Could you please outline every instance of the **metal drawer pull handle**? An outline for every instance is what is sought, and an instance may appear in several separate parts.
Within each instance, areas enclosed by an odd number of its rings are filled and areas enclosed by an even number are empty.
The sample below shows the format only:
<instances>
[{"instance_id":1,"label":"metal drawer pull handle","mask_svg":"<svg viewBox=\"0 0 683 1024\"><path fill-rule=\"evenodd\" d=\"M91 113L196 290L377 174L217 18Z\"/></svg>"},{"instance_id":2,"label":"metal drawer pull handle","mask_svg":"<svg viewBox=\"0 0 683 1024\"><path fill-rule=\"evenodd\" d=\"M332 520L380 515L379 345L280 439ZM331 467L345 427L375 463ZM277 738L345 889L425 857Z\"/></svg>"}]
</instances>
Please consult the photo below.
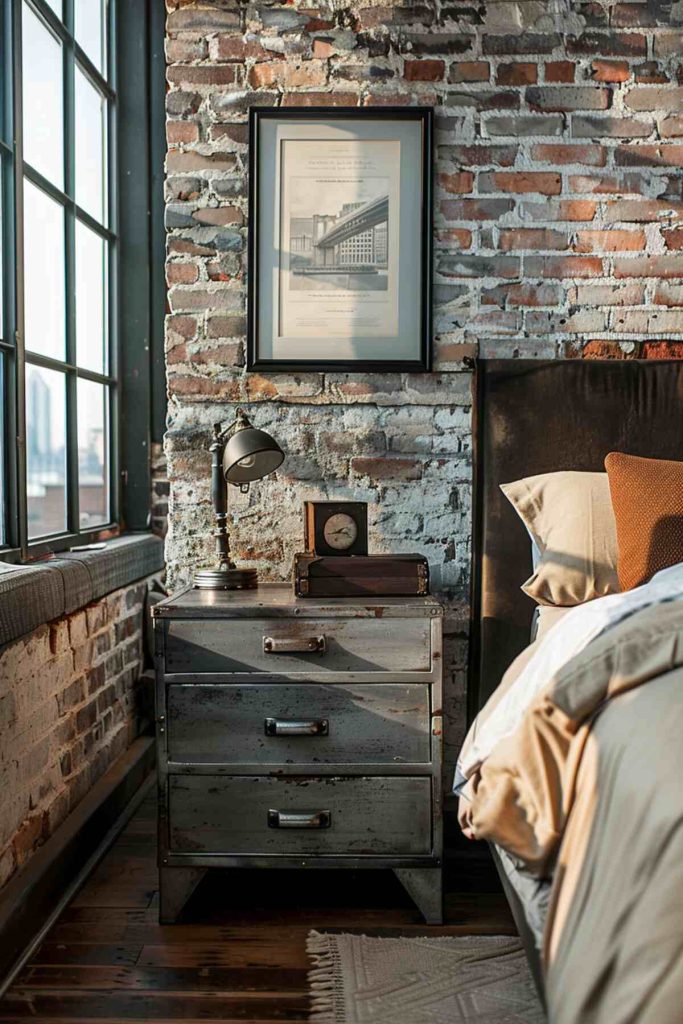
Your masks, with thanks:
<instances>
[{"instance_id":1,"label":"metal drawer pull handle","mask_svg":"<svg viewBox=\"0 0 683 1024\"><path fill-rule=\"evenodd\" d=\"M329 736L329 719L311 720L285 720L273 718L266 718L264 722L265 734L272 737L285 736Z\"/></svg>"},{"instance_id":2,"label":"metal drawer pull handle","mask_svg":"<svg viewBox=\"0 0 683 1024\"><path fill-rule=\"evenodd\" d=\"M285 812L270 808L268 812L268 827L273 828L304 829L324 829L331 827L331 813L328 809L315 812Z\"/></svg>"},{"instance_id":3,"label":"metal drawer pull handle","mask_svg":"<svg viewBox=\"0 0 683 1024\"><path fill-rule=\"evenodd\" d=\"M298 653L324 653L326 649L326 641L323 635L304 637L277 637L263 636L263 650L265 654Z\"/></svg>"}]
</instances>

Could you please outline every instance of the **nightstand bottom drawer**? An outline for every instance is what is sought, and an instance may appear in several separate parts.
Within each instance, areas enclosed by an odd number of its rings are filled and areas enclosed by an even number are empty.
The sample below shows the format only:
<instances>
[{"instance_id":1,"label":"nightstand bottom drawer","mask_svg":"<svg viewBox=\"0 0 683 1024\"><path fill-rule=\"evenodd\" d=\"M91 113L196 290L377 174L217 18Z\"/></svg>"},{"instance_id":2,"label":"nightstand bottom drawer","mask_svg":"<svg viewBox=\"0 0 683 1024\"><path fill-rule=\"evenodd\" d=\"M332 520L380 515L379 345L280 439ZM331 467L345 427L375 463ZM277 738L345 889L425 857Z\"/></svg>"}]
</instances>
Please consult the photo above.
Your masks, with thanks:
<instances>
[{"instance_id":1,"label":"nightstand bottom drawer","mask_svg":"<svg viewBox=\"0 0 683 1024\"><path fill-rule=\"evenodd\" d=\"M432 852L431 824L431 781L429 777L314 778L243 776L171 776L168 783L170 850L175 853L224 855L247 854L276 855L281 854L378 856L427 855Z\"/></svg>"}]
</instances>

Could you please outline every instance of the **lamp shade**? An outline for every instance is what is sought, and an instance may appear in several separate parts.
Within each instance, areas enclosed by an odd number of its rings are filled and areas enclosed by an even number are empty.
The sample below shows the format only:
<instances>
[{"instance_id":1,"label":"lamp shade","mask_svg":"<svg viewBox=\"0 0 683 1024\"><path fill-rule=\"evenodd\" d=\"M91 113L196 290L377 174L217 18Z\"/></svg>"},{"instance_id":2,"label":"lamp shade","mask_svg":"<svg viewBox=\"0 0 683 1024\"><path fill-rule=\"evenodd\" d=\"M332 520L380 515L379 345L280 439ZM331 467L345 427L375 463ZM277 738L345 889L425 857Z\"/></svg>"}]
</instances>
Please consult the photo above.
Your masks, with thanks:
<instances>
[{"instance_id":1,"label":"lamp shade","mask_svg":"<svg viewBox=\"0 0 683 1024\"><path fill-rule=\"evenodd\" d=\"M284 459L284 453L274 439L266 432L250 426L236 431L226 444L223 456L223 472L226 480L230 483L241 485L267 476L279 467Z\"/></svg>"}]
</instances>

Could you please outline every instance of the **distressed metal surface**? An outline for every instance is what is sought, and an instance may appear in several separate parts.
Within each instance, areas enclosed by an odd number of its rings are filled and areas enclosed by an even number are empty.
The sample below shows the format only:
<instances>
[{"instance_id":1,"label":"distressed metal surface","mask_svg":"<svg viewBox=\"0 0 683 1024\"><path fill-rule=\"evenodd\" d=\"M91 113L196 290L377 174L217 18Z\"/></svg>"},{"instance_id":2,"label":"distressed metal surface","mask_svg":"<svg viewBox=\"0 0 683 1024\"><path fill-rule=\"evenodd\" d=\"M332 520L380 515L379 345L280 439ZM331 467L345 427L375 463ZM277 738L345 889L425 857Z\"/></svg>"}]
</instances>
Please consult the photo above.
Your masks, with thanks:
<instances>
[{"instance_id":1,"label":"distressed metal surface","mask_svg":"<svg viewBox=\"0 0 683 1024\"><path fill-rule=\"evenodd\" d=\"M401 617L443 615L442 607L436 598L428 596L365 599L331 598L313 600L296 598L290 584L263 583L254 591L201 591L190 588L182 590L155 606L152 614L157 618L227 618L236 619L260 617L285 618L312 615L319 617L348 618Z\"/></svg>"},{"instance_id":2,"label":"distressed metal surface","mask_svg":"<svg viewBox=\"0 0 683 1024\"><path fill-rule=\"evenodd\" d=\"M443 924L443 873L439 868L395 868L394 873L422 913L427 923L432 924Z\"/></svg>"},{"instance_id":3,"label":"distressed metal surface","mask_svg":"<svg viewBox=\"0 0 683 1024\"><path fill-rule=\"evenodd\" d=\"M286 674L368 672L429 672L431 667L429 618L413 618L385 621L381 618L324 620L310 618L275 622L256 618L240 621L179 619L168 622L166 640L166 671L170 673L240 673L249 672ZM286 641L287 649L264 650L264 640ZM324 643L311 648L309 641L312 636L324 637Z\"/></svg>"},{"instance_id":4,"label":"distressed metal surface","mask_svg":"<svg viewBox=\"0 0 683 1024\"><path fill-rule=\"evenodd\" d=\"M168 761L180 764L221 764L258 763L265 765L298 764L306 767L320 763L354 764L430 763L430 687L423 685L298 685L265 683L245 686L201 684L172 685L167 688ZM327 734L290 735L286 723L327 720ZM266 718L273 718L281 723L280 735L266 735Z\"/></svg>"},{"instance_id":5,"label":"distressed metal surface","mask_svg":"<svg viewBox=\"0 0 683 1024\"><path fill-rule=\"evenodd\" d=\"M428 854L431 850L431 815L430 782L429 777L325 778L305 777L277 778L260 776L218 777L173 775L169 779L170 847L175 852L200 853L326 854L339 855ZM329 827L324 829L272 829L267 824L270 810L301 814L315 814L328 809L332 818Z\"/></svg>"},{"instance_id":6,"label":"distressed metal surface","mask_svg":"<svg viewBox=\"0 0 683 1024\"><path fill-rule=\"evenodd\" d=\"M161 913L175 913L188 877L173 886L173 872L205 867L269 867L430 869L435 875L401 877L428 920L436 920L443 842L442 801L442 683L443 663L442 608L433 598L402 598L364 604L348 600L305 601L306 616L287 586L273 585L248 594L187 594L163 602L155 626ZM310 704L312 700L343 708L342 721L349 734L349 746L330 730L330 736L270 737L276 744L338 743L337 760L298 763L296 749L280 763L268 763L256 742L249 744L249 721L261 722L259 739L266 743L265 718L282 716L266 698L295 696L291 720L335 719ZM351 671L320 669L321 658L294 654L304 665L293 668L291 655L277 655L283 665L273 668L272 655L263 655L263 635L298 633L339 637L348 625L352 637L370 623L376 642L375 661L368 666L367 651L358 644L351 651L364 665ZM196 628L214 622L214 635L229 630L238 653L244 669L233 673L169 672L166 627L179 622ZM246 729L235 736L245 749L243 760L216 764L202 760L214 743L224 750L229 742L211 720L221 709L200 708L203 694L241 693L228 715L238 707ZM331 812L329 829L268 828L268 812L300 813ZM410 670L415 650L394 669L376 668L378 650L397 663L396 653L410 630L419 638L418 660L428 669ZM243 664L244 631L257 618L269 631L250 634L258 640L250 649L269 659L267 672ZM270 801L268 793L327 795L315 805ZM177 735L183 738L185 761L169 761L169 736L173 753ZM360 712L349 710L364 695L362 727L350 729ZM169 724L167 701L181 693ZM411 700L404 704L386 698L410 692ZM320 631L309 632L312 621L319 623ZM409 762L418 749L423 760ZM366 756L377 757L378 764L360 759Z\"/></svg>"}]
</instances>

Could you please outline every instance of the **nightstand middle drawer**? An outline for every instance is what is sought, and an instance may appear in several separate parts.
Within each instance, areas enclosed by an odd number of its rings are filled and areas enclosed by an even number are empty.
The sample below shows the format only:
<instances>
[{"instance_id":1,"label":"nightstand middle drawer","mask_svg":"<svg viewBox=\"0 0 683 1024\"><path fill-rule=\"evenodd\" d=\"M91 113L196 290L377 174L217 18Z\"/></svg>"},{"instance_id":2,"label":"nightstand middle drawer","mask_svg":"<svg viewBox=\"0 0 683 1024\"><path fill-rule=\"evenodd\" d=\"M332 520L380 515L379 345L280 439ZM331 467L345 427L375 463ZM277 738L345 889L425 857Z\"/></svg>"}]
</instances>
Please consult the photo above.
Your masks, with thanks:
<instances>
[{"instance_id":1,"label":"nightstand middle drawer","mask_svg":"<svg viewBox=\"0 0 683 1024\"><path fill-rule=\"evenodd\" d=\"M218 684L171 684L167 691L167 746L169 762L180 764L301 764L408 764L429 763L431 756L430 727L430 687L425 684L270 684L236 685Z\"/></svg>"}]
</instances>

